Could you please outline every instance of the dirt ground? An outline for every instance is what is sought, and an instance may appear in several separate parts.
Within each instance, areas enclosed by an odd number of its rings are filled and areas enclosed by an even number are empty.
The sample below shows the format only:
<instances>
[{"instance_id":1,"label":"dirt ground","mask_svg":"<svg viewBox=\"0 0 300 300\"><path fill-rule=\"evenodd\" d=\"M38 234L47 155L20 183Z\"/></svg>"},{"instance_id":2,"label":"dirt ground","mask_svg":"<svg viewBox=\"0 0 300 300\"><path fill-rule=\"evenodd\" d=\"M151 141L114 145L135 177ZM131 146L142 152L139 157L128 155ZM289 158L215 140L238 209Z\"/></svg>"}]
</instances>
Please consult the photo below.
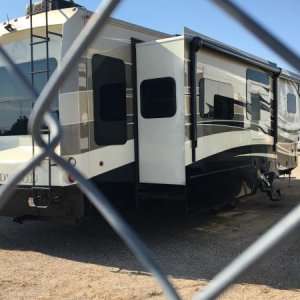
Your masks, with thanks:
<instances>
[{"instance_id":1,"label":"dirt ground","mask_svg":"<svg viewBox=\"0 0 300 300\"><path fill-rule=\"evenodd\" d=\"M11 219L0 217L0 299L160 299L164 298L156 282L131 254L105 222L100 221L95 224L83 224L76 226L29 221L22 225L13 223ZM189 216L188 218L169 216L151 216L131 219L130 222L141 238L150 248L159 260L168 276L184 299L190 299L206 285L208 281L257 238L300 202L300 167L293 174L291 182L286 179L277 180L285 196L285 200L281 202L271 202L266 195L262 194L244 198L234 211L224 211L215 215L209 214ZM222 295L219 299L300 299L300 237L297 231L262 261L237 280L235 284Z\"/></svg>"}]
</instances>

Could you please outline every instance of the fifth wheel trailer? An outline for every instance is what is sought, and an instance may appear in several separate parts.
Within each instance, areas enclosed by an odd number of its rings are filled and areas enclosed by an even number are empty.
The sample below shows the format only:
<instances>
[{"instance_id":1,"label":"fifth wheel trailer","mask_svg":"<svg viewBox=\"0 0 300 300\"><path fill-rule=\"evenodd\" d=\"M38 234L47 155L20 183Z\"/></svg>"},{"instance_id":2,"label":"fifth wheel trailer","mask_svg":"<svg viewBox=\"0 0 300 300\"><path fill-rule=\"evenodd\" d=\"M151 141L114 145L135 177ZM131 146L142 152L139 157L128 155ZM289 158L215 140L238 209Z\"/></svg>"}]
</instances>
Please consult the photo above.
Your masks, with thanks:
<instances>
[{"instance_id":1,"label":"fifth wheel trailer","mask_svg":"<svg viewBox=\"0 0 300 300\"><path fill-rule=\"evenodd\" d=\"M53 100L52 111L59 119L63 129L63 138L55 151L81 171L102 190L115 205L121 204L138 208L146 201L151 204L156 198L181 200L186 210L197 208L208 209L234 201L240 197L256 191L262 185L273 200L277 197L272 185L275 175L288 173L297 166L297 139L300 127L299 98L300 76L281 69L275 64L216 41L186 28L181 36L173 36L110 18L103 30L81 57ZM32 82L33 86L40 91L54 71L59 68L66 51L92 14L80 6L61 5L45 12L42 0L27 10L28 15L14 20L0 23L0 43L20 69ZM20 218L24 217L78 219L92 213L93 209L78 189L75 179L47 158L20 182L15 194L1 210L0 214ZM35 99L28 99L6 69L0 57L0 183L4 185L15 169L41 151L27 131L27 124ZM52 132L45 130L44 138L49 139Z\"/></svg>"}]
</instances>

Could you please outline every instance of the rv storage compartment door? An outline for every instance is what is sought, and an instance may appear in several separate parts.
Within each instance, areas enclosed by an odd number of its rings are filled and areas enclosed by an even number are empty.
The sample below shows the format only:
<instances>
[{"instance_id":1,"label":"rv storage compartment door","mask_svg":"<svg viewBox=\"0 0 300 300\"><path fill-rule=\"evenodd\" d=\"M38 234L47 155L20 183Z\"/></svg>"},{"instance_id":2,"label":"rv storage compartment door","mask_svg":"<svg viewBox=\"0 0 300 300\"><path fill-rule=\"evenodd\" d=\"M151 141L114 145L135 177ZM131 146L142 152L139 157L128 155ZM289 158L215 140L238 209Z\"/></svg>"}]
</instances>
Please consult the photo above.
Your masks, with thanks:
<instances>
[{"instance_id":1,"label":"rv storage compartment door","mask_svg":"<svg viewBox=\"0 0 300 300\"><path fill-rule=\"evenodd\" d=\"M158 41L142 43L137 45L137 79L138 101L138 131L140 183L177 184L181 185L185 184L184 149L185 142L184 121L184 42L182 37L177 37Z\"/></svg>"}]
</instances>

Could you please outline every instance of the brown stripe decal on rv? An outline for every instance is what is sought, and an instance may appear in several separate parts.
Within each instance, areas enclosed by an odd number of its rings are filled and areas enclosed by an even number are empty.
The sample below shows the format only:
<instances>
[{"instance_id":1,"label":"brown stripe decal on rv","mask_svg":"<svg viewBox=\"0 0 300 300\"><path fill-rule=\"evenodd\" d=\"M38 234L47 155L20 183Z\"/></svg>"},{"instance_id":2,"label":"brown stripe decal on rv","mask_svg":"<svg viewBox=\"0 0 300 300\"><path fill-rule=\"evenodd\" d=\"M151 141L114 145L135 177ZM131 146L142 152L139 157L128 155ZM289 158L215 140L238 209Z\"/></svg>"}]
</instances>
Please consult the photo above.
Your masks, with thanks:
<instances>
[{"instance_id":1,"label":"brown stripe decal on rv","mask_svg":"<svg viewBox=\"0 0 300 300\"><path fill-rule=\"evenodd\" d=\"M95 143L94 138L94 122L90 120L90 122L75 124L66 125L62 126L63 130L63 134L64 138L61 141L61 156L81 154L90 151L102 148L105 146L100 146ZM127 122L127 141L133 139L134 122Z\"/></svg>"}]
</instances>

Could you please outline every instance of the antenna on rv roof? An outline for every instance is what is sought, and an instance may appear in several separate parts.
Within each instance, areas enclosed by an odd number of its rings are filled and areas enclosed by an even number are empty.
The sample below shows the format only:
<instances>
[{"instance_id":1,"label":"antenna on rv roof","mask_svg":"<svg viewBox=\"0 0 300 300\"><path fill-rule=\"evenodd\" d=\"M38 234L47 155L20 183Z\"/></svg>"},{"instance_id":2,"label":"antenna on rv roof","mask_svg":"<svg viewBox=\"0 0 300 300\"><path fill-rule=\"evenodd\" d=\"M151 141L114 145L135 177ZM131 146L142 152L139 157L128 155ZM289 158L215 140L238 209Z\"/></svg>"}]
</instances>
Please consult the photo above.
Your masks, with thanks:
<instances>
[{"instance_id":1,"label":"antenna on rv roof","mask_svg":"<svg viewBox=\"0 0 300 300\"><path fill-rule=\"evenodd\" d=\"M13 28L9 21L9 17L7 13L7 25L4 26L4 27L7 31L12 32L16 30L17 29Z\"/></svg>"}]
</instances>

